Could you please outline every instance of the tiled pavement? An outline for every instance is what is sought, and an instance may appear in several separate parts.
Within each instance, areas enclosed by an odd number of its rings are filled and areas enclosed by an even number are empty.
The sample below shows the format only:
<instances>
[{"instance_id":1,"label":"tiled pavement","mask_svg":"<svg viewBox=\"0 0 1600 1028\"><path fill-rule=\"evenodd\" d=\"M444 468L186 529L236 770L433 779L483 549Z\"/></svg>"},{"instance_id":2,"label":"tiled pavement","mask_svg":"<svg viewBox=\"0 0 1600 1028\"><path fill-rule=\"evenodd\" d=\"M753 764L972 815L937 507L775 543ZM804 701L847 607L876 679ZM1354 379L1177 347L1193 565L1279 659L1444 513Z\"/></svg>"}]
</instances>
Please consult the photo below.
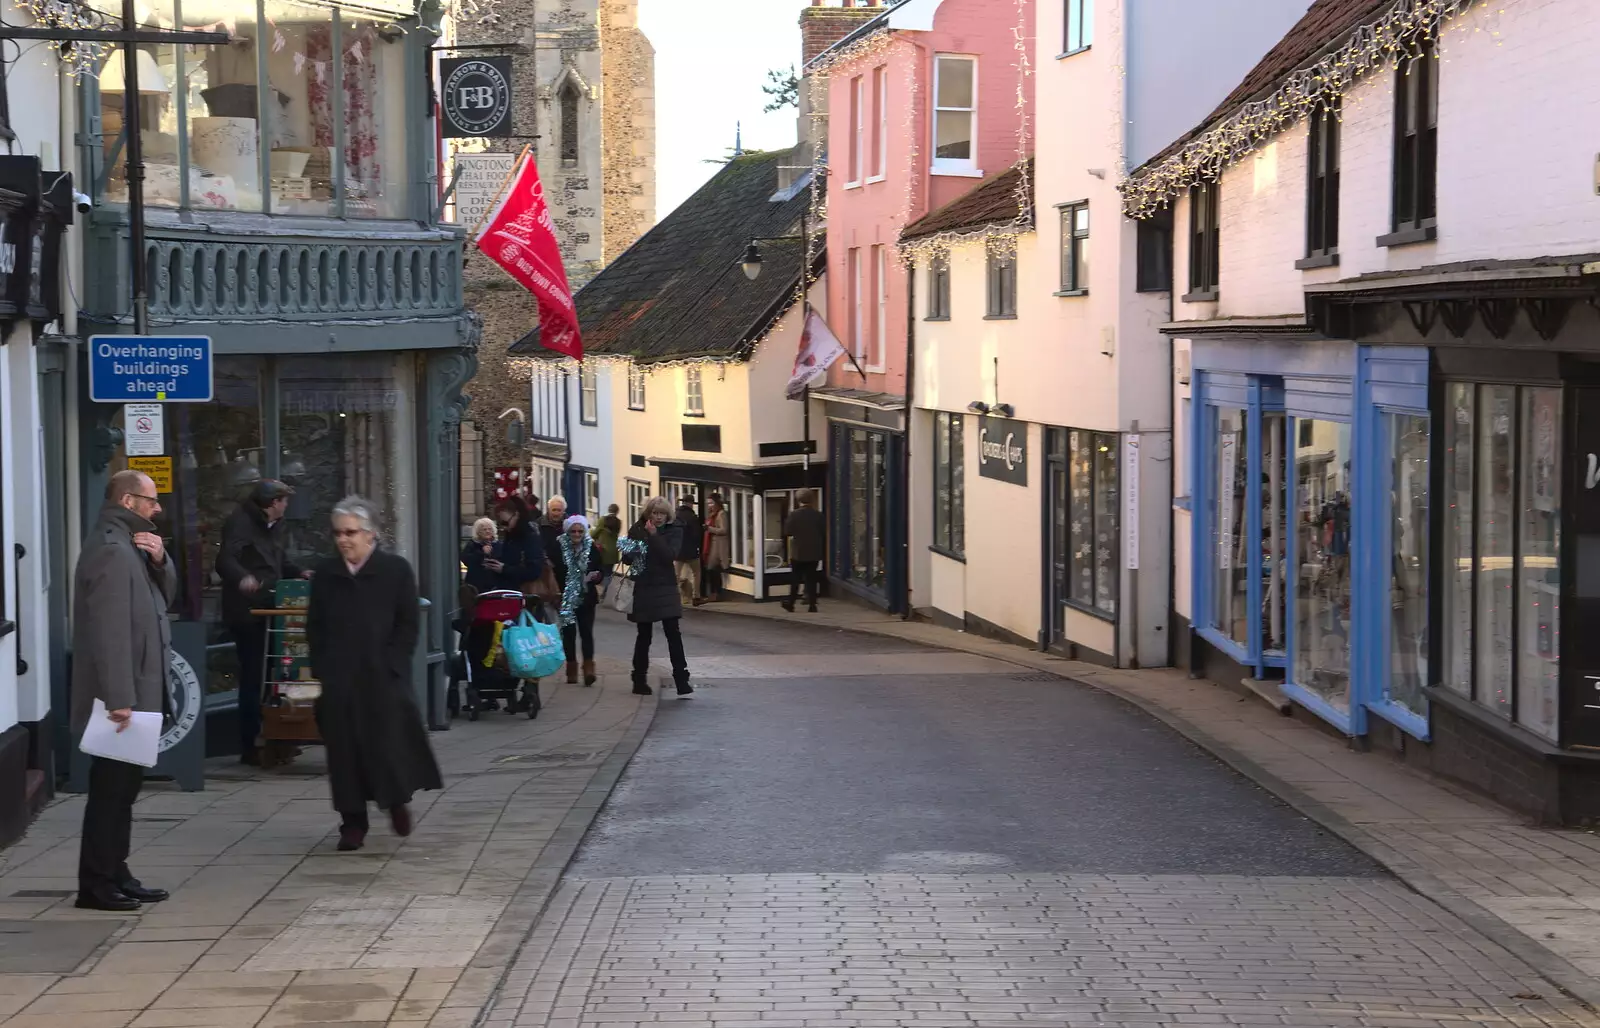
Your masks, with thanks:
<instances>
[{"instance_id":1,"label":"tiled pavement","mask_svg":"<svg viewBox=\"0 0 1600 1028\"><path fill-rule=\"evenodd\" d=\"M800 621L824 627L868 633L1001 660L1094 685L1141 706L1380 861L1414 889L1431 898L1589 1004L1600 1007L1600 838L1592 832L1535 828L1523 818L1462 789L1413 770L1382 754L1357 752L1333 736L1301 720L1283 717L1267 705L1174 670L1127 671L1076 662L921 622L911 622L844 602L824 600L819 614L789 614L774 604L718 604L701 609L711 614Z\"/></svg>"},{"instance_id":2,"label":"tiled pavement","mask_svg":"<svg viewBox=\"0 0 1600 1028\"><path fill-rule=\"evenodd\" d=\"M464 1028L478 1018L586 829L648 725L655 701L632 696L621 664L603 660L597 687L546 686L547 705L537 721L496 712L431 737L447 781L444 793L418 795L414 836L400 841L378 820L363 852L335 852L336 823L315 747L285 772L256 773L219 764L198 794L151 783L136 807L134 869L146 882L171 889L174 898L126 918L72 908L81 797L64 798L45 810L22 841L0 853L0 1020L8 1028L225 1028L326 1023Z\"/></svg>"}]
</instances>

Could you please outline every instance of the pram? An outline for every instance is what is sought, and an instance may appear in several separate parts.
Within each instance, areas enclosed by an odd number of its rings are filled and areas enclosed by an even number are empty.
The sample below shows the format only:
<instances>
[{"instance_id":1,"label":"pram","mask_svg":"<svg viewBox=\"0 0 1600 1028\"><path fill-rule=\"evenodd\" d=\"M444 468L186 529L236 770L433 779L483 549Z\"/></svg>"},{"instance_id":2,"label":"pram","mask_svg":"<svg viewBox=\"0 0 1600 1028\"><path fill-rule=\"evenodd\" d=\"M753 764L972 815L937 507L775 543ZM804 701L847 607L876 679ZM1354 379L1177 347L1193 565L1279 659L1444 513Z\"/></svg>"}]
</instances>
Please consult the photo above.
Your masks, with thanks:
<instances>
[{"instance_id":1,"label":"pram","mask_svg":"<svg viewBox=\"0 0 1600 1028\"><path fill-rule=\"evenodd\" d=\"M464 708L470 721L477 721L482 709L495 709L503 698L508 713L526 712L529 719L536 718L541 708L537 680L520 680L508 670L504 655L497 647L499 630L516 622L525 609L526 597L518 590L491 590L480 594L470 586L462 586L461 605L455 624L459 639L458 661L452 676L452 714L457 706ZM463 685L465 690L464 698L459 693Z\"/></svg>"}]
</instances>

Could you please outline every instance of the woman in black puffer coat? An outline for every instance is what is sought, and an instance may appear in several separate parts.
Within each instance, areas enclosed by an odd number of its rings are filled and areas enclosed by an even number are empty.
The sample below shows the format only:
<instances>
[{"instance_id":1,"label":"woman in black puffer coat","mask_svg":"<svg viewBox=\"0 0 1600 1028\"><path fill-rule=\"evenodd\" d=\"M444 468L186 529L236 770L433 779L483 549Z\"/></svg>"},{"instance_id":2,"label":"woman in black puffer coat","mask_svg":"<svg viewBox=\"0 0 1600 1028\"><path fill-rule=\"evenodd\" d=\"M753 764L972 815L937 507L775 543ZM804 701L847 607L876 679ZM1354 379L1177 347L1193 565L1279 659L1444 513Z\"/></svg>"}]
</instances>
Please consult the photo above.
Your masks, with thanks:
<instances>
[{"instance_id":1,"label":"woman in black puffer coat","mask_svg":"<svg viewBox=\"0 0 1600 1028\"><path fill-rule=\"evenodd\" d=\"M657 496L646 504L642 517L629 531L628 539L641 546L628 547L634 552L623 554L623 560L632 563L644 560L644 569L635 580L633 606L628 618L638 626L632 668L633 693L644 695L653 693L648 681L649 656L654 624L660 622L666 639L677 693L682 697L692 693L680 629L682 605L674 566L681 546L682 527L672 521L672 507L666 499Z\"/></svg>"}]
</instances>

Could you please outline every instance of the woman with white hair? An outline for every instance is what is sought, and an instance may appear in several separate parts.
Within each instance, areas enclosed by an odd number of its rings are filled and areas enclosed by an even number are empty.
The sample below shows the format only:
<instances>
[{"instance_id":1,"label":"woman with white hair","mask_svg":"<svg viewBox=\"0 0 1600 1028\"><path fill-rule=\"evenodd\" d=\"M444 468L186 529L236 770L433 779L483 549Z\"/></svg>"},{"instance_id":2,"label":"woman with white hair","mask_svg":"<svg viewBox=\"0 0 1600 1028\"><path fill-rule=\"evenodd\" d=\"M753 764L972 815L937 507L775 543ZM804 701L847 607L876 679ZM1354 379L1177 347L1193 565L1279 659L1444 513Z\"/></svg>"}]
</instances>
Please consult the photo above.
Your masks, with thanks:
<instances>
[{"instance_id":1,"label":"woman with white hair","mask_svg":"<svg viewBox=\"0 0 1600 1028\"><path fill-rule=\"evenodd\" d=\"M473 527L473 539L464 546L460 560L466 570L465 582L480 593L500 588L499 574L487 565L486 561L501 562L502 546L498 539L497 526L493 519L485 517L476 520Z\"/></svg>"},{"instance_id":2,"label":"woman with white hair","mask_svg":"<svg viewBox=\"0 0 1600 1028\"><path fill-rule=\"evenodd\" d=\"M585 686L592 686L597 678L595 670L594 622L598 599L597 584L601 580L604 563L601 549L590 536L587 519L581 515L572 515L564 520L562 534L550 554L559 590L558 618L565 650L567 683L575 685L578 680L578 648L581 640L583 680Z\"/></svg>"},{"instance_id":3,"label":"woman with white hair","mask_svg":"<svg viewBox=\"0 0 1600 1028\"><path fill-rule=\"evenodd\" d=\"M353 495L336 504L331 517L338 554L316 566L305 624L313 673L322 686L315 713L326 751L333 805L342 817L338 850L356 850L362 847L368 828L368 803L388 812L396 835L408 836L413 828L408 805L416 791L442 789L442 781L413 692L412 667L420 629L419 597L414 571L403 557L379 549L378 513L371 502Z\"/></svg>"},{"instance_id":4,"label":"woman with white hair","mask_svg":"<svg viewBox=\"0 0 1600 1028\"><path fill-rule=\"evenodd\" d=\"M638 522L630 529L624 559L635 565L643 560L643 569L634 575L635 588L630 619L638 626L632 665L633 694L650 695L653 691L649 683L649 653L654 623L659 622L666 637L674 680L679 696L692 694L680 630L682 604L674 566L681 547L682 527L673 521L673 507L665 498L657 497L648 501Z\"/></svg>"}]
</instances>

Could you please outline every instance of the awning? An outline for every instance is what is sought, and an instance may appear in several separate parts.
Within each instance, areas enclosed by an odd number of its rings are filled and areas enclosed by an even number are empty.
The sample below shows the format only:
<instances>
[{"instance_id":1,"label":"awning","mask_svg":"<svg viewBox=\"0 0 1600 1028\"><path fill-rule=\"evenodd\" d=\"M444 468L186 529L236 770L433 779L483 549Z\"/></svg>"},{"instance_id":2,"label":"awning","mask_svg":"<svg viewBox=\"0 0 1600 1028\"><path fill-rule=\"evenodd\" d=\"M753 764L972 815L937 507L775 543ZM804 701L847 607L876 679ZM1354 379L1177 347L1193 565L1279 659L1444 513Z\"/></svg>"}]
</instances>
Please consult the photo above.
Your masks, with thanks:
<instances>
[{"instance_id":1,"label":"awning","mask_svg":"<svg viewBox=\"0 0 1600 1028\"><path fill-rule=\"evenodd\" d=\"M828 401L886 411L904 411L906 407L906 398L901 395L840 387L821 387L811 389L810 394Z\"/></svg>"}]
</instances>

